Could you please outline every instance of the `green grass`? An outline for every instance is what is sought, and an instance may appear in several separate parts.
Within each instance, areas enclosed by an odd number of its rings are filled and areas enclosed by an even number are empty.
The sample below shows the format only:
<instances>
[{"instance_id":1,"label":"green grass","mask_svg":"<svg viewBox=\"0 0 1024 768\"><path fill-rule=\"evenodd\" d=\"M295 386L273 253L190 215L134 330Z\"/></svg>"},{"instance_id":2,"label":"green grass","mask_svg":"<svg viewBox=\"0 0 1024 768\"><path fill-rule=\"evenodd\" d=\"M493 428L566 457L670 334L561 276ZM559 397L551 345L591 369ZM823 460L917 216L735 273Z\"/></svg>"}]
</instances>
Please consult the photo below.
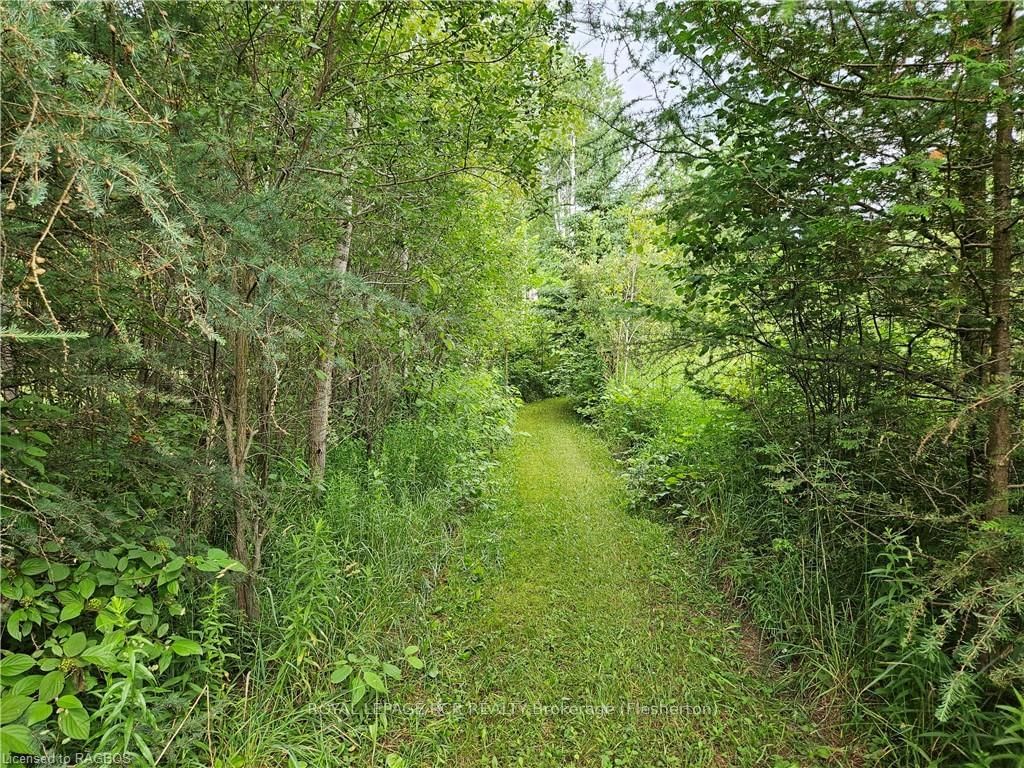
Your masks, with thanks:
<instances>
[{"instance_id":1,"label":"green grass","mask_svg":"<svg viewBox=\"0 0 1024 768\"><path fill-rule=\"evenodd\" d=\"M390 701L419 705L419 711L392 712L374 761L392 753L391 765L502 766L807 766L843 764L838 752L823 745L804 709L792 700L741 649L740 632L720 594L699 579L686 554L665 526L626 514L625 492L608 449L592 432L574 420L565 401L549 400L525 407L517 425L522 432L502 459L501 485L506 491L494 510L475 513L466 522L462 556L453 563L442 586L434 592L421 633L428 674L395 690ZM654 707L653 713L637 713L636 706Z\"/></svg>"}]
</instances>

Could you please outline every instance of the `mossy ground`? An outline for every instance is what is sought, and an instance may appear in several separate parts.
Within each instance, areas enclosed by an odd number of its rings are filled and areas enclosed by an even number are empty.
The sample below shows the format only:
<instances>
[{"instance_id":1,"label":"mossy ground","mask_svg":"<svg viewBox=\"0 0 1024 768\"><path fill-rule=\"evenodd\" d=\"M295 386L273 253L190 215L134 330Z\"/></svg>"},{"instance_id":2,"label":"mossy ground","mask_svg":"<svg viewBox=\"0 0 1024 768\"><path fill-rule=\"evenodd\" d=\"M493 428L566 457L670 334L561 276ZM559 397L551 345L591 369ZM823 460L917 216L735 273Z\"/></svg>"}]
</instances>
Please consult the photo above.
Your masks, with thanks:
<instances>
[{"instance_id":1,"label":"mossy ground","mask_svg":"<svg viewBox=\"0 0 1024 768\"><path fill-rule=\"evenodd\" d=\"M495 510L476 513L467 521L463 554L432 598L432 614L424 633L424 652L434 676L401 693L424 711L392 716L393 749L407 765L494 766L806 766L838 764L839 756L823 744L805 710L790 698L741 650L740 633L722 597L690 569L685 552L666 527L626 514L624 490L606 445L574 419L565 401L550 400L525 407L518 422L520 433L501 464L503 495Z\"/></svg>"}]
</instances>

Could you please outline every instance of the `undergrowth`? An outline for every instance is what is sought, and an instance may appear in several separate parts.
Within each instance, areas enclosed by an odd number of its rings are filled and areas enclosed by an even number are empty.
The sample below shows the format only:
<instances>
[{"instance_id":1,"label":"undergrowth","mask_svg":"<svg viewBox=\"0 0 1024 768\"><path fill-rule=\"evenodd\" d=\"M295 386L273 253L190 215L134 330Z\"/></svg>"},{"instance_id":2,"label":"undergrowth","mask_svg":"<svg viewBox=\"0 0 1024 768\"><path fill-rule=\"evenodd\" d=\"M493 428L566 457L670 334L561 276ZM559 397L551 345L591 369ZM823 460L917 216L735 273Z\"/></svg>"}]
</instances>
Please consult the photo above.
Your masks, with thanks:
<instances>
[{"instance_id":1,"label":"undergrowth","mask_svg":"<svg viewBox=\"0 0 1024 768\"><path fill-rule=\"evenodd\" d=\"M386 716L376 714L374 704L386 700L398 679L427 674L416 631L427 599L440 580L465 511L490 502L495 450L510 439L517 400L490 373L446 372L424 386L416 402L380 432L371 452L353 438L335 444L322 490L300 473L277 477L280 490L266 497L268 533L259 574L250 574L223 549L204 547L192 555L178 554L173 538L155 534L149 543L112 536L104 546L83 547L73 565L64 565L53 546L42 556L2 564L4 651L0 664L1 722L0 757L29 751L56 760L88 752L135 765L270 766L335 766L353 761L374 763L390 736ZM236 610L235 586L252 577L262 610L258 620L245 620Z\"/></svg>"},{"instance_id":2,"label":"undergrowth","mask_svg":"<svg viewBox=\"0 0 1024 768\"><path fill-rule=\"evenodd\" d=\"M494 450L509 439L516 401L487 374L459 374L446 377L416 404L415 416L388 425L369 456L342 446L333 452L322 498L285 501L276 513L279 531L271 550L262 589L263 617L256 629L240 638L239 654L258 661L244 678L234 680L211 705L221 718L200 760L218 766L286 765L291 766L333 766L385 759L392 735L384 708L374 705L386 701L397 680L427 674L417 631L427 600L441 579L458 534L460 511L490 500ZM194 724L202 728L205 713Z\"/></svg>"},{"instance_id":3,"label":"undergrowth","mask_svg":"<svg viewBox=\"0 0 1024 768\"><path fill-rule=\"evenodd\" d=\"M703 396L666 376L609 385L598 411L599 426L620 453L635 510L677 523L693 541L705 573L713 574L757 628L792 684L817 700L832 719L864 737L865 760L881 765L1019 767L1024 759L1020 645L1024 596L1020 518L976 526L935 517L924 526L907 498L880 492L850 467L849 453L869 449L857 424L846 424L838 442L847 441L847 453L817 449L778 431L772 433L740 407Z\"/></svg>"}]
</instances>

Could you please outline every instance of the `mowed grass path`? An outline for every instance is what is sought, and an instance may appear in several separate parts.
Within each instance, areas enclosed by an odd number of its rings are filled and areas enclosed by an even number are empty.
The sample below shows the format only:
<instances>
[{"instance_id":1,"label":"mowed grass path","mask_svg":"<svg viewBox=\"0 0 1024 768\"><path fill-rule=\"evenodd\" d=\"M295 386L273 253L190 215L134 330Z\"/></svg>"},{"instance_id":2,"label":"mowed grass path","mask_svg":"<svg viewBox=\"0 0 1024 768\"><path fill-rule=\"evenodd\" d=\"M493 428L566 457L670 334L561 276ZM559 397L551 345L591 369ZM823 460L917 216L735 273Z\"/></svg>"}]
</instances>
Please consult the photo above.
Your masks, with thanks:
<instances>
[{"instance_id":1,"label":"mowed grass path","mask_svg":"<svg viewBox=\"0 0 1024 768\"><path fill-rule=\"evenodd\" d=\"M667 528L626 514L624 490L607 447L589 430L575 421L565 401L550 400L525 407L517 424L521 432L501 464L506 493L494 512L475 514L467 524L465 555L433 597L425 653L436 674L411 693L427 712L400 719L400 736L393 748L411 765L492 766L806 766L832 764L805 711L774 689L771 680L740 652L738 628L727 621L728 609L719 595L696 577Z\"/></svg>"}]
</instances>

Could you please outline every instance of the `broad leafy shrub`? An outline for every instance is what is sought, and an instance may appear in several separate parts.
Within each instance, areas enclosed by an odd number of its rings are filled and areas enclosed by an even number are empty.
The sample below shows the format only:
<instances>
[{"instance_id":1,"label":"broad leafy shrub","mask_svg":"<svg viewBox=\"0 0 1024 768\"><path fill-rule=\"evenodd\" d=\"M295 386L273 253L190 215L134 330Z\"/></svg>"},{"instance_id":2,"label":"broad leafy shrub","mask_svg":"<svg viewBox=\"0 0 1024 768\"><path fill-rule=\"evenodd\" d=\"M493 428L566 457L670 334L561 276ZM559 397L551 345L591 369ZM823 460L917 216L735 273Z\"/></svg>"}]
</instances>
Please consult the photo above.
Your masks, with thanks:
<instances>
[{"instance_id":1,"label":"broad leafy shrub","mask_svg":"<svg viewBox=\"0 0 1024 768\"><path fill-rule=\"evenodd\" d=\"M725 486L748 478L752 464L747 447L751 430L750 422L737 408L718 402L705 400L692 391L664 379L645 384L636 380L626 383L610 383L598 409L602 430L620 450L632 491L632 497L638 506L667 513L674 517L698 517L708 512L709 501L717 499Z\"/></svg>"},{"instance_id":2,"label":"broad leafy shrub","mask_svg":"<svg viewBox=\"0 0 1024 768\"><path fill-rule=\"evenodd\" d=\"M4 654L0 660L3 735L0 744L4 757L12 753L63 755L90 750L131 756L152 763L154 749L166 742L168 718L164 700L169 692L184 689L191 678L202 682L204 646L189 633L183 596L216 588L217 579L242 568L223 551L211 548L205 556L178 556L170 539L158 536L150 546L127 544L91 552L81 560L63 562L54 546L46 546L48 557L31 556L5 562L0 574L4 613Z\"/></svg>"},{"instance_id":3,"label":"broad leafy shrub","mask_svg":"<svg viewBox=\"0 0 1024 768\"><path fill-rule=\"evenodd\" d=\"M507 367L509 384L516 389L524 402L534 402L550 396L554 391L551 373L553 362L549 359L552 355L546 355L538 351L532 351L510 356Z\"/></svg>"},{"instance_id":4,"label":"broad leafy shrub","mask_svg":"<svg viewBox=\"0 0 1024 768\"><path fill-rule=\"evenodd\" d=\"M243 567L220 549L197 545L192 556L167 534L167 519L183 508L190 479L182 473L162 472L188 454L185 444L194 423L187 417L153 422L144 434L133 432L127 416L111 423L103 439L79 444L50 437L81 418L28 392L1 406L4 489L3 514L5 539L0 574L0 620L3 654L0 658L0 725L0 760L14 753L62 756L87 751L122 754L148 764L166 744L171 721L188 702L190 686L207 680L206 646L195 638L192 607Z\"/></svg>"},{"instance_id":5,"label":"broad leafy shrub","mask_svg":"<svg viewBox=\"0 0 1024 768\"><path fill-rule=\"evenodd\" d=\"M568 397L574 409L585 418L593 417L605 387L606 379L605 364L595 346L584 340L558 350L556 367L554 373L556 394Z\"/></svg>"},{"instance_id":6,"label":"broad leafy shrub","mask_svg":"<svg viewBox=\"0 0 1024 768\"><path fill-rule=\"evenodd\" d=\"M477 497L493 465L492 451L510 438L516 400L513 390L500 384L493 374L485 372L452 371L440 376L429 385L414 403L415 411L411 417L397 421L385 428L370 462L371 475L386 484L390 492L415 497L432 488L445 486L453 498L463 501Z\"/></svg>"},{"instance_id":7,"label":"broad leafy shrub","mask_svg":"<svg viewBox=\"0 0 1024 768\"><path fill-rule=\"evenodd\" d=\"M925 432L919 411L910 405L898 411L885 402L843 418L822 416L812 428L793 420L790 394L778 388L760 393L760 425L733 406L705 398L666 377L610 386L601 404L600 424L621 454L636 508L681 522L693 536L696 552L707 570L745 610L798 684L844 709L847 717L869 724L876 737L866 752L881 764L916 765L935 758L942 765L1006 766L1019 764L1021 750L1017 703L1022 680L1020 648L1024 647L1024 528L1016 516L980 523L928 500L927 487L956 488L941 478L951 469L948 457L919 452L914 467L895 463L891 456L915 453L905 445Z\"/></svg>"}]
</instances>

